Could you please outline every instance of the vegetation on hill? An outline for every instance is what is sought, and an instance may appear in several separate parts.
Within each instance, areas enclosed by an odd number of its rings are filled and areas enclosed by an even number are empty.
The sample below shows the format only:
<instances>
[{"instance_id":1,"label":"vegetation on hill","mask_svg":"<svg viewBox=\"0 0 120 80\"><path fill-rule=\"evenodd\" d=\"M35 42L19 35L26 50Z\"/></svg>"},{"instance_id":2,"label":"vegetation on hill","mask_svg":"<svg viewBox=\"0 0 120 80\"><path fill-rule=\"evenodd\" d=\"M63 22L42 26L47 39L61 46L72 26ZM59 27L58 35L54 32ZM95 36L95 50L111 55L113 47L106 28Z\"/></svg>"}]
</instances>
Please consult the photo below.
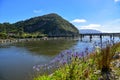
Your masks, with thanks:
<instances>
[{"instance_id":1,"label":"vegetation on hill","mask_svg":"<svg viewBox=\"0 0 120 80\"><path fill-rule=\"evenodd\" d=\"M24 30L24 31L29 33L36 32L40 32L44 34L46 34L50 36L59 36L73 34L77 34L78 32L77 28L74 28L76 27L64 19L60 16L56 14L52 13L52 14L43 15L43 16L36 17L23 21L18 22L14 24L14 25L18 27L22 27Z\"/></svg>"},{"instance_id":2,"label":"vegetation on hill","mask_svg":"<svg viewBox=\"0 0 120 80\"><path fill-rule=\"evenodd\" d=\"M33 37L33 35L37 37L42 36L70 36L78 34L79 32L77 28L66 20L64 19L60 16L54 13L50 13L52 14L49 14L41 16L35 17L22 21L17 22L13 24L7 23L0 24L0 35L4 36L2 37L5 38L9 36L20 37Z\"/></svg>"}]
</instances>

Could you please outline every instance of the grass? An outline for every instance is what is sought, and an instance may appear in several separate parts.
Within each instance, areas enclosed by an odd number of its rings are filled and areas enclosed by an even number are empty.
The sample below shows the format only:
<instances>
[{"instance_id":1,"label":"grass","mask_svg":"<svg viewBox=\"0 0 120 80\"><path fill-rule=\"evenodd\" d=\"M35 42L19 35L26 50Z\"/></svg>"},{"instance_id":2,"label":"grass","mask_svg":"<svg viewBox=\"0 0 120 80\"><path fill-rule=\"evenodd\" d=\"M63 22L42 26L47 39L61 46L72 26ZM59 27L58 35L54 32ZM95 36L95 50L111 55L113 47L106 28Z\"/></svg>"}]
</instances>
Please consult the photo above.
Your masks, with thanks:
<instances>
[{"instance_id":1,"label":"grass","mask_svg":"<svg viewBox=\"0 0 120 80\"><path fill-rule=\"evenodd\" d=\"M42 76L38 76L37 78L34 78L34 80L85 80L87 78L92 80L96 80L98 77L98 75L93 75L94 73L94 66L92 66L93 64L93 59L90 59L83 61L83 59L75 58L73 58L71 63L69 64L65 64L64 67L62 67L55 71L50 77L50 75L46 76L48 75L44 76L46 75ZM91 66L91 68L88 67Z\"/></svg>"},{"instance_id":2,"label":"grass","mask_svg":"<svg viewBox=\"0 0 120 80\"><path fill-rule=\"evenodd\" d=\"M116 75L113 76L120 75L120 69L112 66L111 63L113 61L113 57L116 52L120 52L120 43L118 43L116 44L111 46L110 44L107 44L106 47L101 49L99 48L96 49L95 52L94 52L90 54L86 53L88 52L86 50L84 54L87 54L87 56L82 55L82 57L80 57L76 54L74 57L73 54L71 58L70 59L70 63L67 63L62 66L57 70L53 73L49 75L44 75L40 76L40 75L34 78L34 80L97 80L102 78L104 80L111 80L112 78L110 79L111 75L110 74L112 71L113 68L116 72ZM109 74L110 76L107 75Z\"/></svg>"},{"instance_id":3,"label":"grass","mask_svg":"<svg viewBox=\"0 0 120 80\"><path fill-rule=\"evenodd\" d=\"M117 49L115 45L111 47L108 43L106 47L107 48L104 48L96 52L96 54L97 60L96 58L97 62L96 60L98 67L99 70L100 68L103 73L105 72L109 72L110 68L110 62L111 62L114 55Z\"/></svg>"}]
</instances>

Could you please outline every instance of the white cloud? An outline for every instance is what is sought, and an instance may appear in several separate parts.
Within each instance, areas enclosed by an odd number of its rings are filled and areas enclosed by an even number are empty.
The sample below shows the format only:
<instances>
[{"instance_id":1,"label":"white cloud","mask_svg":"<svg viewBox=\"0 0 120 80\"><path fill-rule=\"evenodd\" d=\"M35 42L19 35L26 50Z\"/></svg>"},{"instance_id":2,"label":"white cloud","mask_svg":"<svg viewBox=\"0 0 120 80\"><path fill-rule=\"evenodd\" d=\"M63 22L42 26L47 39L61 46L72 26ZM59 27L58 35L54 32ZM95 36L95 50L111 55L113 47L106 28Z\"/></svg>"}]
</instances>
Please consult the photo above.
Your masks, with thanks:
<instances>
[{"instance_id":1,"label":"white cloud","mask_svg":"<svg viewBox=\"0 0 120 80\"><path fill-rule=\"evenodd\" d=\"M120 18L116 19L115 19L105 22L106 23L96 24L92 24L84 25L83 26L81 25L82 26L78 25L75 26L79 29L93 29L98 30L104 32L119 32L120 34Z\"/></svg>"},{"instance_id":2,"label":"white cloud","mask_svg":"<svg viewBox=\"0 0 120 80\"><path fill-rule=\"evenodd\" d=\"M114 0L115 2L119 2L120 0Z\"/></svg>"},{"instance_id":3,"label":"white cloud","mask_svg":"<svg viewBox=\"0 0 120 80\"><path fill-rule=\"evenodd\" d=\"M70 22L74 23L83 23L88 22L84 19L75 19Z\"/></svg>"},{"instance_id":4,"label":"white cloud","mask_svg":"<svg viewBox=\"0 0 120 80\"><path fill-rule=\"evenodd\" d=\"M116 19L109 21L104 24L105 27L103 28L100 29L105 32L105 31L108 32L120 32L120 19Z\"/></svg>"},{"instance_id":5,"label":"white cloud","mask_svg":"<svg viewBox=\"0 0 120 80\"><path fill-rule=\"evenodd\" d=\"M34 13L41 13L43 11L41 10L33 10Z\"/></svg>"},{"instance_id":6,"label":"white cloud","mask_svg":"<svg viewBox=\"0 0 120 80\"><path fill-rule=\"evenodd\" d=\"M99 30L100 27L104 27L102 25L98 24L91 24L84 26L80 26L80 29L94 29Z\"/></svg>"}]
</instances>

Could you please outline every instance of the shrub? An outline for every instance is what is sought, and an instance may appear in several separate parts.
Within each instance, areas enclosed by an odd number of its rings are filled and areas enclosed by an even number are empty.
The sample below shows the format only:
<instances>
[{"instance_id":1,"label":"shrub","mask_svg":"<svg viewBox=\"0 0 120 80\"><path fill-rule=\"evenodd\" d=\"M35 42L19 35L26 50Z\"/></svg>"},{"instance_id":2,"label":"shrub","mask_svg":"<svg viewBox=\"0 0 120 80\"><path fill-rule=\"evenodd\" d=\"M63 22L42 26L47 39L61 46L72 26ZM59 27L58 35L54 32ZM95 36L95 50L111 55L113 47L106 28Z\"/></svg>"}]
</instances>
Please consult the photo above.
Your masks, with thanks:
<instances>
[{"instance_id":1,"label":"shrub","mask_svg":"<svg viewBox=\"0 0 120 80\"><path fill-rule=\"evenodd\" d=\"M107 44L105 48L100 49L100 48L96 50L96 61L98 69L100 69L102 73L103 72L109 72L110 70L110 62L111 62L116 51L118 46L117 44L113 45L113 46L109 44Z\"/></svg>"}]
</instances>

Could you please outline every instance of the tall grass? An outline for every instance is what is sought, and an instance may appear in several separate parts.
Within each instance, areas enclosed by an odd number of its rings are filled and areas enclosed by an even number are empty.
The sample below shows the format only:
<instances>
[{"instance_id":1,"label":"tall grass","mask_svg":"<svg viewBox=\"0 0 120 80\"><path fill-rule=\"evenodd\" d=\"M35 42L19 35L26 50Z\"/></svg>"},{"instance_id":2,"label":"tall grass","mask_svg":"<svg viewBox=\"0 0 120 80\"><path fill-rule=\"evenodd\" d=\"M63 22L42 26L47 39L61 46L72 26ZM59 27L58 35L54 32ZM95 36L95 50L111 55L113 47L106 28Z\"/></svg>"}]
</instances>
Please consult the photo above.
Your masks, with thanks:
<instances>
[{"instance_id":1,"label":"tall grass","mask_svg":"<svg viewBox=\"0 0 120 80\"><path fill-rule=\"evenodd\" d=\"M111 64L110 64L113 59L113 57L117 50L119 45L117 44L112 45L107 43L106 46L107 47L102 48L102 49L98 47L99 48L96 48L95 52L94 52L90 54L88 52L88 48L84 51L86 52L77 53L79 52L70 52L72 51L67 52L67 55L70 56L66 58L68 58L67 60L69 61L65 61L62 63L62 67L61 65L58 70L57 70L53 73L52 74L47 76L48 75L39 76L33 79L36 80L98 80L100 78L101 74L101 73L105 73L105 74L110 72L111 70ZM110 78L105 78L105 80L109 79ZM62 56L63 58L63 53ZM96 72L99 71L101 72Z\"/></svg>"},{"instance_id":2,"label":"tall grass","mask_svg":"<svg viewBox=\"0 0 120 80\"><path fill-rule=\"evenodd\" d=\"M73 56L72 54L71 57L69 61L70 61L70 63L66 63L52 74L52 75L47 76L43 75L45 76L40 76L36 78L33 79L36 80L86 80L86 79L90 80L94 80L98 79L98 75L92 75L94 74L94 70L95 68L91 65L93 65L93 61L94 61L91 57L91 59L88 58L88 51L87 51L80 53L81 54L77 54L75 51ZM87 54L86 56L83 55ZM92 66L91 67L91 68L88 67Z\"/></svg>"},{"instance_id":3,"label":"tall grass","mask_svg":"<svg viewBox=\"0 0 120 80\"><path fill-rule=\"evenodd\" d=\"M114 45L106 44L106 47L101 49L99 48L100 49L96 51L96 63L99 70L100 68L101 72L109 72L111 70L110 67L110 63L113 59L113 57L115 54L117 50L117 47L120 46L116 44Z\"/></svg>"}]
</instances>

